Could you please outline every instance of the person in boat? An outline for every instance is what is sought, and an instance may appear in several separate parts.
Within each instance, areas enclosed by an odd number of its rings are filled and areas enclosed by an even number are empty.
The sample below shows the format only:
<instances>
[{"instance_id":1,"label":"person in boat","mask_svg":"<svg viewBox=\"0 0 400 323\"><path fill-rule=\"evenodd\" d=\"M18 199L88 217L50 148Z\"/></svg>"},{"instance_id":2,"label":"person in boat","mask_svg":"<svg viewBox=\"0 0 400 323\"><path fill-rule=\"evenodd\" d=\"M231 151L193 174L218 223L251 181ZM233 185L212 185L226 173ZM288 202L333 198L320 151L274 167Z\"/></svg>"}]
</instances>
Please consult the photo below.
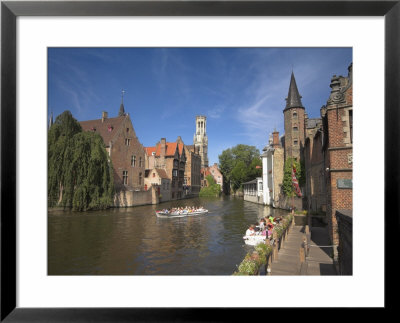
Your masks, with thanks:
<instances>
[{"instance_id":1,"label":"person in boat","mask_svg":"<svg viewBox=\"0 0 400 323\"><path fill-rule=\"evenodd\" d=\"M254 225L250 225L248 229L246 231L246 236L251 236L255 235Z\"/></svg>"},{"instance_id":2,"label":"person in boat","mask_svg":"<svg viewBox=\"0 0 400 323\"><path fill-rule=\"evenodd\" d=\"M265 226L264 218L263 220L262 218L259 222L259 225L260 231L263 231Z\"/></svg>"}]
</instances>

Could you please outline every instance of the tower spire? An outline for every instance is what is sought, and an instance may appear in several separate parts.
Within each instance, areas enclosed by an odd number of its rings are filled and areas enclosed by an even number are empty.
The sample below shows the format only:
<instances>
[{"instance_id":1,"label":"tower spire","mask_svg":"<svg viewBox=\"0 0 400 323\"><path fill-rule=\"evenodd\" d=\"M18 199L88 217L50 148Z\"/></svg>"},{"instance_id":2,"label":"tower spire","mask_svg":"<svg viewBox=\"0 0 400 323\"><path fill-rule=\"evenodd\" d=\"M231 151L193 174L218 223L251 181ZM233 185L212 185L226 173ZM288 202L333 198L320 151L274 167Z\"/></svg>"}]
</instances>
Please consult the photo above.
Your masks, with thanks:
<instances>
[{"instance_id":1,"label":"tower spire","mask_svg":"<svg viewBox=\"0 0 400 323\"><path fill-rule=\"evenodd\" d=\"M301 99L302 98L299 93L293 71L292 70L288 96L286 99L286 103L285 110L289 108L304 108L302 104Z\"/></svg>"},{"instance_id":2,"label":"tower spire","mask_svg":"<svg viewBox=\"0 0 400 323\"><path fill-rule=\"evenodd\" d=\"M121 103L119 111L119 115L118 113L119 116L124 116L125 114L124 108L123 97L125 92L126 91L122 89L121 94Z\"/></svg>"}]
</instances>

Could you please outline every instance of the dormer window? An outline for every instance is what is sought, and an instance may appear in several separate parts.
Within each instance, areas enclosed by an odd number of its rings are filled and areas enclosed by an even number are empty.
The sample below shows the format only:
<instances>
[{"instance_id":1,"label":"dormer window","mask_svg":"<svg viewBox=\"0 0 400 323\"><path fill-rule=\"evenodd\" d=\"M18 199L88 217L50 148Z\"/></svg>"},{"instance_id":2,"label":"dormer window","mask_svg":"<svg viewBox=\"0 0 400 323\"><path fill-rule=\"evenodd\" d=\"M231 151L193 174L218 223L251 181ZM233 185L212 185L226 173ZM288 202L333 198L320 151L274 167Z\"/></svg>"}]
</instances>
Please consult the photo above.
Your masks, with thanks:
<instances>
[{"instance_id":1,"label":"dormer window","mask_svg":"<svg viewBox=\"0 0 400 323\"><path fill-rule=\"evenodd\" d=\"M155 156L155 152L152 152L152 156Z\"/></svg>"}]
</instances>

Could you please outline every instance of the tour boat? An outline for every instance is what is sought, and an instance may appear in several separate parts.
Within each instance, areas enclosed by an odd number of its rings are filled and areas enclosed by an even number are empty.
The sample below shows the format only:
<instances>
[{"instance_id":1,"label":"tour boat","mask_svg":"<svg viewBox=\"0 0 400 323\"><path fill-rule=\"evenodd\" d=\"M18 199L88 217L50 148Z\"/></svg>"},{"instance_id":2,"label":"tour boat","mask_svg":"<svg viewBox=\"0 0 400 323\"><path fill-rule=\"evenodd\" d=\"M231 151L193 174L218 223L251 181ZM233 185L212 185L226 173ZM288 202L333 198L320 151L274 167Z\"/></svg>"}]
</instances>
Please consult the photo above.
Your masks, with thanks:
<instances>
[{"instance_id":1,"label":"tour boat","mask_svg":"<svg viewBox=\"0 0 400 323\"><path fill-rule=\"evenodd\" d=\"M209 213L207 209L198 209L195 211L191 211L185 210L173 212L168 212L168 213L160 211L156 211L157 218L158 217L162 218L183 217L197 215Z\"/></svg>"},{"instance_id":2,"label":"tour boat","mask_svg":"<svg viewBox=\"0 0 400 323\"><path fill-rule=\"evenodd\" d=\"M259 235L258 234L249 236L247 235L243 236L243 237L245 244L254 246L260 243L261 243L265 242L266 238L267 237L263 235Z\"/></svg>"}]
</instances>

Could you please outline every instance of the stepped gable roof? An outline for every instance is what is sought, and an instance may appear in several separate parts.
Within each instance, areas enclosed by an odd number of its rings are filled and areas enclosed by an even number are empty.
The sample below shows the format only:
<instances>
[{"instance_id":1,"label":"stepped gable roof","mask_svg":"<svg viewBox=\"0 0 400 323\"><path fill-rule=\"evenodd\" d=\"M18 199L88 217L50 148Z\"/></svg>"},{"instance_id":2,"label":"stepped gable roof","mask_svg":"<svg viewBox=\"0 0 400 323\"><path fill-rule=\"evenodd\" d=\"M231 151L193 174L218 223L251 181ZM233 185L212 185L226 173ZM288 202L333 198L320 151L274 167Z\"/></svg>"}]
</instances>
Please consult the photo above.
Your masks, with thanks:
<instances>
[{"instance_id":1,"label":"stepped gable roof","mask_svg":"<svg viewBox=\"0 0 400 323\"><path fill-rule=\"evenodd\" d=\"M295 79L293 71L292 71L289 89L288 96L285 100L286 100L286 105L284 110L291 108L304 108L302 104L301 99L302 98L299 93Z\"/></svg>"},{"instance_id":2,"label":"stepped gable roof","mask_svg":"<svg viewBox=\"0 0 400 323\"><path fill-rule=\"evenodd\" d=\"M81 126L83 131L90 131L99 133L107 147L114 137L118 130L123 124L126 116L120 116L113 118L105 118L104 122L100 119L84 121L79 122Z\"/></svg>"}]
</instances>

